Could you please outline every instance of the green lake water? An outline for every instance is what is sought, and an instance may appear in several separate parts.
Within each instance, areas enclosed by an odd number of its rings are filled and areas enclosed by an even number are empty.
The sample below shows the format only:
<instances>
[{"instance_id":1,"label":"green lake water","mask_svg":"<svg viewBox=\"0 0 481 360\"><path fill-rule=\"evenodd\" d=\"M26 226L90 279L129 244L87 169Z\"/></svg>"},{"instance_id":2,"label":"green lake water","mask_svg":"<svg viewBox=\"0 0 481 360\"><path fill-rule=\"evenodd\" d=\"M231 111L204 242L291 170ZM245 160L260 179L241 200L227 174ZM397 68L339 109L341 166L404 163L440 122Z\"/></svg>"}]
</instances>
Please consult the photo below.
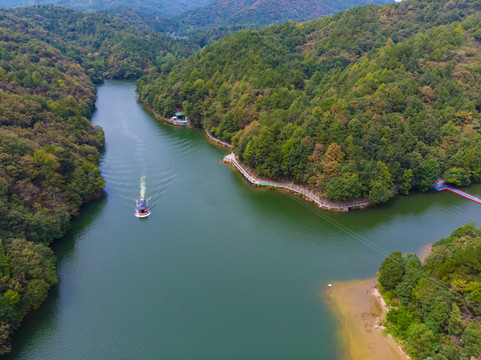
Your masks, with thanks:
<instances>
[{"instance_id":1,"label":"green lake water","mask_svg":"<svg viewBox=\"0 0 481 360\"><path fill-rule=\"evenodd\" d=\"M210 144L199 130L174 128L156 121L144 110L135 98L135 83L126 81L108 81L98 89L97 109L91 121L105 130L106 148L101 163L101 170L106 182L105 197L83 207L79 218L74 219L70 233L54 245L58 261L59 284L54 288L43 307L29 316L14 338L14 349L7 359L210 359L338 359L341 351L337 341L335 320L326 308L322 294L329 282L374 276L384 257L393 251L416 252L424 245L446 236L460 225L479 219L481 205L447 192L420 194L399 198L376 208L342 214L327 213L293 196L275 191L253 188L237 173L221 163L226 151ZM135 199L139 198L143 184L153 212L147 220L134 217ZM481 195L481 186L474 186L465 190L475 195Z\"/></svg>"}]
</instances>

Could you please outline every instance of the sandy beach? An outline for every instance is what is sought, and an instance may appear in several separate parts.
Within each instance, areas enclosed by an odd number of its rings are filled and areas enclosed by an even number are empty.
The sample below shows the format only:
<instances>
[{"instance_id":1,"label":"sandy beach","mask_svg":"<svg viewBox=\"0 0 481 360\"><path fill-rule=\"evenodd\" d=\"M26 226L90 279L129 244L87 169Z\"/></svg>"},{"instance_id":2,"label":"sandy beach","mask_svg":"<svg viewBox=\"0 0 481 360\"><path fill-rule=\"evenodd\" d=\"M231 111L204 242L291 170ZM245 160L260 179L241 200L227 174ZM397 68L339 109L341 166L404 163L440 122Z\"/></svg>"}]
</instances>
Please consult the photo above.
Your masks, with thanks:
<instances>
[{"instance_id":1,"label":"sandy beach","mask_svg":"<svg viewBox=\"0 0 481 360\"><path fill-rule=\"evenodd\" d=\"M420 248L418 252L416 253L421 261L424 262L424 260L430 253L432 249L432 244L427 244Z\"/></svg>"},{"instance_id":2,"label":"sandy beach","mask_svg":"<svg viewBox=\"0 0 481 360\"><path fill-rule=\"evenodd\" d=\"M358 280L334 283L325 292L329 305L340 321L340 337L343 344L343 351L342 360L404 360L409 358L395 342L392 338L383 335L378 327L385 312L385 305L376 288L377 282L377 278L372 278L365 280Z\"/></svg>"},{"instance_id":3,"label":"sandy beach","mask_svg":"<svg viewBox=\"0 0 481 360\"><path fill-rule=\"evenodd\" d=\"M325 289L325 295L328 301L328 305L338 318L340 323L340 336L343 346L343 353L342 360L404 360L410 358L390 336L384 336L379 327L387 310L385 303L377 288L377 278L333 283L331 287ZM416 252L422 262L431 251L433 244L426 244Z\"/></svg>"}]
</instances>

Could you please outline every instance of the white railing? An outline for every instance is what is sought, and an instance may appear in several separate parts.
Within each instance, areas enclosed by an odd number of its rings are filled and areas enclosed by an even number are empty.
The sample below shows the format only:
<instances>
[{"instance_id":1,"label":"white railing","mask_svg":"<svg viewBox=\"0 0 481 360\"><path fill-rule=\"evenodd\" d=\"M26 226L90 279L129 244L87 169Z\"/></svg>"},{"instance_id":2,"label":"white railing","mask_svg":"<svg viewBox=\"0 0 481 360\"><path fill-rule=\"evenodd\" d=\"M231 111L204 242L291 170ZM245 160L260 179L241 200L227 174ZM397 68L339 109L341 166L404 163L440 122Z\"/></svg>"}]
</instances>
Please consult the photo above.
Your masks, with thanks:
<instances>
[{"instance_id":1,"label":"white railing","mask_svg":"<svg viewBox=\"0 0 481 360\"><path fill-rule=\"evenodd\" d=\"M208 130L204 128L204 130L207 136L213 141L221 145L229 148L233 148L233 145L230 144L219 139L215 137L207 131Z\"/></svg>"},{"instance_id":2,"label":"white railing","mask_svg":"<svg viewBox=\"0 0 481 360\"><path fill-rule=\"evenodd\" d=\"M288 190L301 195L315 203L318 207L331 210L343 211L347 211L351 208L358 207L364 207L370 204L368 200L363 200L347 204L331 203L320 199L316 194L312 193L301 187L291 184L286 184L274 181L262 181L258 180L248 173L237 160L235 154L231 153L224 157L223 161L231 164L236 167L246 179L252 184L258 186L263 185L271 187L280 188Z\"/></svg>"}]
</instances>

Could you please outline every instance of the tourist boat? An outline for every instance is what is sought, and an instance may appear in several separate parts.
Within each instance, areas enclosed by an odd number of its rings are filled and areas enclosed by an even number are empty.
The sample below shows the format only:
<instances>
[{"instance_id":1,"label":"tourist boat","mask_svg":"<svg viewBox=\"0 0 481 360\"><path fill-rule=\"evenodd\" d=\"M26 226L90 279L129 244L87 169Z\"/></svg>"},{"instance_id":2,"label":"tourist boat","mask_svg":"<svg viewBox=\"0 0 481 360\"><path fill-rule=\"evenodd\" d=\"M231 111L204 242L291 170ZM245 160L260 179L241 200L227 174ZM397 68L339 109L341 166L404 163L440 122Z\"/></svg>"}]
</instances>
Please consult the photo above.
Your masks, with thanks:
<instances>
[{"instance_id":1,"label":"tourist boat","mask_svg":"<svg viewBox=\"0 0 481 360\"><path fill-rule=\"evenodd\" d=\"M147 202L142 196L141 199L136 201L136 211L135 216L140 218L147 217L151 214L147 207Z\"/></svg>"}]
</instances>

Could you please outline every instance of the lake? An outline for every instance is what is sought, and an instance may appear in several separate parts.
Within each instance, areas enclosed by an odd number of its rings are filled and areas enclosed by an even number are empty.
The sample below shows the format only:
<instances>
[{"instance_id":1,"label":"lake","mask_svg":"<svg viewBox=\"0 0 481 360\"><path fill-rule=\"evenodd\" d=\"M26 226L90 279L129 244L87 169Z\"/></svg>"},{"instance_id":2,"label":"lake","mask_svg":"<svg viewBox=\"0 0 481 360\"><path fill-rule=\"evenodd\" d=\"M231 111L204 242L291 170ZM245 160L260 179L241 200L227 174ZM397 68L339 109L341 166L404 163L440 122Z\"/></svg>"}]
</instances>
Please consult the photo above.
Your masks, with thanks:
<instances>
[{"instance_id":1,"label":"lake","mask_svg":"<svg viewBox=\"0 0 481 360\"><path fill-rule=\"evenodd\" d=\"M336 323L321 297L329 282L374 276L384 258L393 251L416 252L424 245L446 236L459 226L479 218L480 205L449 192L422 194L400 197L378 207L343 214L327 213L291 195L272 190L253 188L240 175L220 162L227 151L210 144L199 130L172 127L155 121L135 98L135 83L128 81L106 81L98 90L98 98L92 122L105 130L106 144L100 167L106 181L105 196L83 207L69 234L55 243L54 250L58 258L59 284L52 289L48 300L40 309L29 316L14 337L13 350L7 359L143 359L338 359L341 353L336 334ZM135 203L143 192L148 200L153 214L142 220L134 216ZM481 195L481 186L477 185L465 190L474 195Z\"/></svg>"}]
</instances>

